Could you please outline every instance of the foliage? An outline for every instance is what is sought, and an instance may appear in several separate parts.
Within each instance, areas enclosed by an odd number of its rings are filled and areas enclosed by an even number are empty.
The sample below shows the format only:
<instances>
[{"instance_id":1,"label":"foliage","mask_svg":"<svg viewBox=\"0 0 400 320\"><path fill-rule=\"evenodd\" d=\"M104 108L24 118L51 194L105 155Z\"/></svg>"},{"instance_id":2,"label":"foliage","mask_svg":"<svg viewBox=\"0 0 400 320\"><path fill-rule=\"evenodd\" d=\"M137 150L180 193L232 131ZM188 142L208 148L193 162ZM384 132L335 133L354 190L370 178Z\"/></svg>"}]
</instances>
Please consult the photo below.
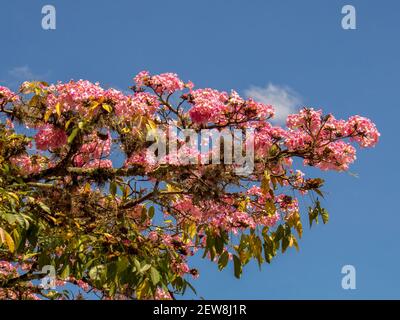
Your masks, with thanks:
<instances>
[{"instance_id":1,"label":"foliage","mask_svg":"<svg viewBox=\"0 0 400 320\"><path fill-rule=\"evenodd\" d=\"M355 148L349 143L356 142L363 148L377 144L379 134L372 121L356 115L345 121L311 108L304 108L297 114L289 115L286 128L271 125L274 109L251 99L244 100L235 92L228 93L210 89L194 89L192 82L184 83L174 74L151 75L142 71L135 78L131 95L82 80L52 85L42 82L24 82L17 95L4 87L0 87L0 194L0 299L72 298L69 291L45 290L33 280L42 278L41 269L48 264L55 267L58 286L62 287L67 282L78 285L86 292L91 291L105 299L167 299L193 288L187 275L197 277L198 270L187 266L188 258L198 252L218 265L220 271L232 262L235 277L239 278L245 265L254 258L261 265L291 247L298 249L303 230L297 196L308 194L313 202L308 213L309 223L328 220L328 213L320 203L324 181L319 178L306 178L302 172L293 168L293 158L301 158L305 165L327 170L345 171L355 159ZM255 150L253 172L241 177L235 172L235 164L188 164L168 155L158 163L146 153L149 143L146 139L147 134L156 128L166 130L171 123L182 129L207 129L228 130L252 128ZM199 157L199 150L190 149L182 138L178 145L187 157Z\"/></svg>"}]
</instances>

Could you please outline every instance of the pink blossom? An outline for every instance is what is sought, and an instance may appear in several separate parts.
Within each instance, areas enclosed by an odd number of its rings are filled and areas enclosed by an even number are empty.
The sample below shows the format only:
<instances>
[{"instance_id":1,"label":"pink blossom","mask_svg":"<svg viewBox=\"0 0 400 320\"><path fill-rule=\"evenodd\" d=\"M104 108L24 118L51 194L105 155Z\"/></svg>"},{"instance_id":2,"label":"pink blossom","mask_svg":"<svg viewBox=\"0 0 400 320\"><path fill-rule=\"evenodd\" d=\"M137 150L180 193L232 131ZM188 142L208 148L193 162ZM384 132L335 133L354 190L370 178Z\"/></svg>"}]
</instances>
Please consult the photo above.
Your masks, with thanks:
<instances>
[{"instance_id":1,"label":"pink blossom","mask_svg":"<svg viewBox=\"0 0 400 320\"><path fill-rule=\"evenodd\" d=\"M226 92L221 92L209 88L205 89L198 89L191 92L191 98L190 102L194 105L189 111L189 114L193 122L201 124L213 121L222 113L221 110L223 110L228 99L228 96Z\"/></svg>"},{"instance_id":2,"label":"pink blossom","mask_svg":"<svg viewBox=\"0 0 400 320\"><path fill-rule=\"evenodd\" d=\"M90 287L88 283L87 283L82 280L77 280L76 283L80 288L86 292L89 291Z\"/></svg>"},{"instance_id":3,"label":"pink blossom","mask_svg":"<svg viewBox=\"0 0 400 320\"><path fill-rule=\"evenodd\" d=\"M303 129L308 126L312 133L316 133L321 126L321 122L322 110L315 110L312 108L304 108L297 114L292 114L287 117L287 127L291 129Z\"/></svg>"},{"instance_id":4,"label":"pink blossom","mask_svg":"<svg viewBox=\"0 0 400 320\"><path fill-rule=\"evenodd\" d=\"M58 83L57 85L53 85L48 88L50 93L47 98L48 107L56 114L56 105L59 104L61 112L69 111L73 111L83 115L88 115L89 111L89 102L92 101L97 100L104 96L104 90L100 87L98 83L94 84L85 80L81 80L77 81L71 81L67 83Z\"/></svg>"},{"instance_id":5,"label":"pink blossom","mask_svg":"<svg viewBox=\"0 0 400 320\"><path fill-rule=\"evenodd\" d=\"M39 131L34 137L36 144L37 150L47 150L54 151L67 143L67 136L64 130L57 128L50 124L46 124L46 125L39 127Z\"/></svg>"},{"instance_id":6,"label":"pink blossom","mask_svg":"<svg viewBox=\"0 0 400 320\"><path fill-rule=\"evenodd\" d=\"M134 80L137 86L140 87L147 85L147 81L150 80L150 73L147 71L141 71L141 72L137 74L134 78Z\"/></svg>"},{"instance_id":7,"label":"pink blossom","mask_svg":"<svg viewBox=\"0 0 400 320\"><path fill-rule=\"evenodd\" d=\"M355 141L362 147L371 147L376 145L379 139L380 135L374 123L369 119L357 115L349 118L349 119L345 127L345 133L350 134L356 131L357 135L351 138Z\"/></svg>"},{"instance_id":8,"label":"pink blossom","mask_svg":"<svg viewBox=\"0 0 400 320\"><path fill-rule=\"evenodd\" d=\"M354 162L356 158L356 149L351 145L342 141L337 141L329 144L330 145L317 150L316 149L317 153L314 157L318 160L309 159L305 159L304 162L307 165L314 165L322 170L332 170L343 171L348 170L350 164Z\"/></svg>"},{"instance_id":9,"label":"pink blossom","mask_svg":"<svg viewBox=\"0 0 400 320\"><path fill-rule=\"evenodd\" d=\"M149 152L145 149L135 152L125 161L124 166L127 167L133 165L139 165L144 167L146 172L149 172L153 170L157 167L157 161L153 154Z\"/></svg>"},{"instance_id":10,"label":"pink blossom","mask_svg":"<svg viewBox=\"0 0 400 320\"><path fill-rule=\"evenodd\" d=\"M296 198L289 196L285 194L281 194L277 196L276 195L275 200L279 207L279 209L287 215L289 215L295 212L298 212L299 210L298 200Z\"/></svg>"},{"instance_id":11,"label":"pink blossom","mask_svg":"<svg viewBox=\"0 0 400 320\"><path fill-rule=\"evenodd\" d=\"M159 237L157 232L153 231L151 231L148 236L149 240L150 240L154 242L156 242L157 241Z\"/></svg>"},{"instance_id":12,"label":"pink blossom","mask_svg":"<svg viewBox=\"0 0 400 320\"><path fill-rule=\"evenodd\" d=\"M157 93L161 94L164 93L168 93L170 94L178 90L183 90L185 86L183 82L179 79L177 74L173 73L162 73L164 74L155 75L151 77L151 85Z\"/></svg>"},{"instance_id":13,"label":"pink blossom","mask_svg":"<svg viewBox=\"0 0 400 320\"><path fill-rule=\"evenodd\" d=\"M158 287L155 294L155 300L171 300L172 298L169 292L159 287Z\"/></svg>"},{"instance_id":14,"label":"pink blossom","mask_svg":"<svg viewBox=\"0 0 400 320\"><path fill-rule=\"evenodd\" d=\"M39 161L37 159L33 160L33 157L31 157L27 155L20 155L18 156L14 156L10 158L10 162L15 166L19 168L24 174L28 174L37 173L41 171L41 165Z\"/></svg>"},{"instance_id":15,"label":"pink blossom","mask_svg":"<svg viewBox=\"0 0 400 320\"><path fill-rule=\"evenodd\" d=\"M4 105L9 102L12 102L19 101L19 96L12 92L9 88L2 86L0 86L0 105Z\"/></svg>"},{"instance_id":16,"label":"pink blossom","mask_svg":"<svg viewBox=\"0 0 400 320\"><path fill-rule=\"evenodd\" d=\"M105 161L100 161L100 159L109 155L111 150L111 136L109 132L106 139L102 138L101 139L97 133L93 133L85 137L85 140L78 153L74 158L74 165L81 167L86 165L90 167L97 166L107 167L112 166L111 160ZM91 161L95 161L91 165Z\"/></svg>"},{"instance_id":17,"label":"pink blossom","mask_svg":"<svg viewBox=\"0 0 400 320\"><path fill-rule=\"evenodd\" d=\"M185 274L190 272L190 269L186 262L180 262L178 263L174 263L172 267L176 273L182 276Z\"/></svg>"}]
</instances>

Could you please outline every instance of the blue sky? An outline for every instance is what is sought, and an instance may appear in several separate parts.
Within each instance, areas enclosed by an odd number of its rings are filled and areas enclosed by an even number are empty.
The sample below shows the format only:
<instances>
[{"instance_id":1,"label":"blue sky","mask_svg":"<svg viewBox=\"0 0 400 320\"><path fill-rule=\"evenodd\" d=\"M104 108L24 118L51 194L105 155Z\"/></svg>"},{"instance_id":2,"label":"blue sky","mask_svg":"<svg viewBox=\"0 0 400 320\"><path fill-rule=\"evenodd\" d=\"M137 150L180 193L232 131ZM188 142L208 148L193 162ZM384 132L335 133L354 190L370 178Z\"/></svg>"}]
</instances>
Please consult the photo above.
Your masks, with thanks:
<instances>
[{"instance_id":1,"label":"blue sky","mask_svg":"<svg viewBox=\"0 0 400 320\"><path fill-rule=\"evenodd\" d=\"M0 83L13 86L22 80L39 77L50 82L82 78L123 89L132 84L132 76L145 68L153 73L174 71L185 80L191 80L199 87L212 87L223 90L235 89L242 94L257 86L269 98L277 99L283 108L301 107L300 103L319 108L345 118L354 114L364 115L374 120L382 134L380 144L375 149L359 150L357 163L350 168L359 178L346 174L328 173L323 175L327 180L325 205L332 217L328 224L306 229L299 252L289 251L259 271L255 264L246 265L242 280L236 280L230 268L221 273L214 264L195 258L192 264L200 267L201 277L194 283L200 296L211 299L319 299L400 298L400 266L399 239L400 213L398 208L397 171L393 169L399 157L398 139L400 52L400 1L337 1L331 0L221 1L93 1L17 1L1 1ZM57 12L57 30L46 31L41 28L41 7L46 4L55 5ZM357 273L357 290L341 289L341 267L347 264L355 265ZM357 30L341 29L341 7L346 4L355 5L357 16ZM196 297L188 293L187 298Z\"/></svg>"}]
</instances>

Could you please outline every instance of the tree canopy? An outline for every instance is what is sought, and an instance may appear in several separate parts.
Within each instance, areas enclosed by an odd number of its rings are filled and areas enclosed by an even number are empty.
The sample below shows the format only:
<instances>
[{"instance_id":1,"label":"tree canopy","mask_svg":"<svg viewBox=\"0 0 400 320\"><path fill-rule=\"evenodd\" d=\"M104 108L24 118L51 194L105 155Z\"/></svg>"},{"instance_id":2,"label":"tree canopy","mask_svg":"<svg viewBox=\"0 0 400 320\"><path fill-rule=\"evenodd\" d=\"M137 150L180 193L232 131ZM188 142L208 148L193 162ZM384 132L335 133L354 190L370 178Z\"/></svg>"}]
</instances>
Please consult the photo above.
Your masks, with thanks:
<instances>
[{"instance_id":1,"label":"tree canopy","mask_svg":"<svg viewBox=\"0 0 400 320\"><path fill-rule=\"evenodd\" d=\"M171 299L189 289L195 290L191 282L200 272L187 260L196 253L215 262L220 270L232 262L235 276L239 278L245 265L254 258L261 265L291 247L298 249L303 230L301 217L305 215L310 225L320 219L325 224L330 216L320 203L324 179L307 176L295 166L313 166L322 170L346 171L356 158L355 143L363 148L375 146L380 135L372 121L357 115L343 121L314 108L303 108L288 116L286 126L273 125L274 107L250 99L243 99L235 90L229 93L207 88L198 90L191 82L184 82L172 73L152 75L143 70L136 77L129 93L103 88L98 84L83 80L52 84L41 82L24 82L16 93L0 85L0 299L56 299L71 298L71 292L64 290L66 282L80 286L83 292L92 292L103 299ZM221 150L230 144L227 134L231 134L236 144L251 151L251 170L241 171L242 163L232 162L232 154ZM223 144L205 152L186 135L205 131L217 134L224 133ZM46 265L55 269L57 289L43 287L39 280ZM298 198L306 195L309 200L308 212L300 213ZM155 143L168 145L167 152L149 152ZM173 142L178 152L172 153ZM174 128L175 135L166 134ZM239 137L238 132L249 133Z\"/></svg>"}]
</instances>

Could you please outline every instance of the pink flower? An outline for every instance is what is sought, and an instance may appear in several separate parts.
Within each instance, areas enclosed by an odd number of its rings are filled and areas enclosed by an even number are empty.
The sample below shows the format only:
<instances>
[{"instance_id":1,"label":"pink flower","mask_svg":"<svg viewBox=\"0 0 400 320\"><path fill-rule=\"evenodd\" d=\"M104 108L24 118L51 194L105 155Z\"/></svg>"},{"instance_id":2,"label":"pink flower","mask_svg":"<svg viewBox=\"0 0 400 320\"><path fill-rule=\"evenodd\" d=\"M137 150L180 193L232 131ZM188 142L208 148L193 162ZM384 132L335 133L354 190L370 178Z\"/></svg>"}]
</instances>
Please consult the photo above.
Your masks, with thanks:
<instances>
[{"instance_id":1,"label":"pink flower","mask_svg":"<svg viewBox=\"0 0 400 320\"><path fill-rule=\"evenodd\" d=\"M173 73L162 73L164 74L155 75L151 77L151 85L157 93L161 94L166 93L170 94L178 90L183 90L185 86L185 84L178 78L177 74Z\"/></svg>"},{"instance_id":2,"label":"pink flower","mask_svg":"<svg viewBox=\"0 0 400 320\"><path fill-rule=\"evenodd\" d=\"M64 130L55 127L48 124L40 127L38 132L34 137L36 144L37 150L47 150L54 151L67 143L67 136Z\"/></svg>"},{"instance_id":3,"label":"pink flower","mask_svg":"<svg viewBox=\"0 0 400 320\"><path fill-rule=\"evenodd\" d=\"M345 127L345 133L348 134L355 132L357 134L351 139L356 142L362 147L371 147L376 145L379 139L380 135L374 123L369 119L357 115L349 118L349 119Z\"/></svg>"},{"instance_id":4,"label":"pink flower","mask_svg":"<svg viewBox=\"0 0 400 320\"><path fill-rule=\"evenodd\" d=\"M322 170L332 170L343 171L348 170L350 164L354 162L356 158L356 149L351 145L342 141L337 141L329 144L329 146L316 150L317 153L315 157L318 158L317 163L312 159L305 159L303 163L308 164L314 165Z\"/></svg>"},{"instance_id":5,"label":"pink flower","mask_svg":"<svg viewBox=\"0 0 400 320\"><path fill-rule=\"evenodd\" d=\"M97 100L104 96L104 90L100 87L98 83L94 84L85 80L81 80L77 81L71 81L67 83L58 83L57 85L53 85L48 88L50 93L47 98L48 107L56 114L56 105L59 104L61 112L71 111L76 112L82 115L88 115L90 110L87 104L91 101Z\"/></svg>"},{"instance_id":6,"label":"pink flower","mask_svg":"<svg viewBox=\"0 0 400 320\"><path fill-rule=\"evenodd\" d=\"M281 194L277 196L276 195L275 200L279 207L279 209L287 215L290 215L291 213L298 212L299 210L298 200L296 198L283 194Z\"/></svg>"},{"instance_id":7,"label":"pink flower","mask_svg":"<svg viewBox=\"0 0 400 320\"><path fill-rule=\"evenodd\" d=\"M40 163L37 159L33 160L33 157L31 157L27 155L18 155L20 156L15 156L11 158L10 157L10 162L15 166L19 168L23 172L21 173L28 174L37 173L41 171L41 167Z\"/></svg>"},{"instance_id":8,"label":"pink flower","mask_svg":"<svg viewBox=\"0 0 400 320\"><path fill-rule=\"evenodd\" d=\"M134 153L125 161L124 166L127 167L133 165L139 165L144 167L146 172L149 172L153 170L157 167L157 161L153 154L144 149L141 150Z\"/></svg>"},{"instance_id":9,"label":"pink flower","mask_svg":"<svg viewBox=\"0 0 400 320\"><path fill-rule=\"evenodd\" d=\"M292 114L287 117L287 127L291 129L296 129L300 128L304 129L307 126L312 133L316 133L321 126L321 122L322 110L315 110L312 108L303 108L299 114Z\"/></svg>"},{"instance_id":10,"label":"pink flower","mask_svg":"<svg viewBox=\"0 0 400 320\"><path fill-rule=\"evenodd\" d=\"M186 262L180 262L178 263L174 263L172 266L172 267L176 273L182 276L185 274L190 272L190 269Z\"/></svg>"},{"instance_id":11,"label":"pink flower","mask_svg":"<svg viewBox=\"0 0 400 320\"><path fill-rule=\"evenodd\" d=\"M9 102L19 101L19 96L14 93L9 89L7 87L1 86L0 87L0 105L4 105L8 103Z\"/></svg>"},{"instance_id":12,"label":"pink flower","mask_svg":"<svg viewBox=\"0 0 400 320\"><path fill-rule=\"evenodd\" d=\"M74 163L76 166L83 167L83 166L90 167L100 166L101 167L108 167L112 166L112 162L109 160L105 160L101 158L109 156L111 149L111 136L109 132L105 138L101 137L95 132L85 137L85 143L81 147L78 153L74 158Z\"/></svg>"},{"instance_id":13,"label":"pink flower","mask_svg":"<svg viewBox=\"0 0 400 320\"><path fill-rule=\"evenodd\" d=\"M191 92L191 98L190 102L194 105L189 111L189 114L193 122L201 124L216 121L223 112L225 108L225 104L228 99L228 95L224 92L219 92L219 91L207 88L208 89L198 89Z\"/></svg>"},{"instance_id":14,"label":"pink flower","mask_svg":"<svg viewBox=\"0 0 400 320\"><path fill-rule=\"evenodd\" d=\"M138 115L145 115L152 116L157 110L160 104L158 97L152 94L145 92L137 92L133 95L126 96L121 92L114 89L110 89L105 92L105 96L113 102L115 109L115 115L123 119L132 119L133 116Z\"/></svg>"},{"instance_id":15,"label":"pink flower","mask_svg":"<svg viewBox=\"0 0 400 320\"><path fill-rule=\"evenodd\" d=\"M150 80L150 73L147 71L141 71L141 72L137 74L134 78L134 80L137 86L140 87L145 86L148 80Z\"/></svg>"},{"instance_id":16,"label":"pink flower","mask_svg":"<svg viewBox=\"0 0 400 320\"><path fill-rule=\"evenodd\" d=\"M173 73L164 73L157 75L151 76L148 71L142 71L133 78L135 82L137 87L149 86L156 92L161 95L165 93L171 94L172 93L179 90L183 90L186 87L190 89L194 86L190 81L187 85L181 80L179 78L177 74Z\"/></svg>"},{"instance_id":17,"label":"pink flower","mask_svg":"<svg viewBox=\"0 0 400 320\"><path fill-rule=\"evenodd\" d=\"M262 103L259 103L250 98L251 99L248 99L246 103L245 112L253 111L257 116L258 118L262 119L271 118L275 115L275 111L273 107L271 105L267 105Z\"/></svg>"},{"instance_id":18,"label":"pink flower","mask_svg":"<svg viewBox=\"0 0 400 320\"><path fill-rule=\"evenodd\" d=\"M77 280L76 283L80 288L86 292L89 291L90 287L88 283L87 283L82 280Z\"/></svg>"},{"instance_id":19,"label":"pink flower","mask_svg":"<svg viewBox=\"0 0 400 320\"><path fill-rule=\"evenodd\" d=\"M161 288L157 288L155 295L155 300L171 300L172 298L169 292Z\"/></svg>"},{"instance_id":20,"label":"pink flower","mask_svg":"<svg viewBox=\"0 0 400 320\"><path fill-rule=\"evenodd\" d=\"M156 242L157 241L159 237L157 232L153 231L151 231L148 236L149 240L154 241L152 242Z\"/></svg>"}]
</instances>

